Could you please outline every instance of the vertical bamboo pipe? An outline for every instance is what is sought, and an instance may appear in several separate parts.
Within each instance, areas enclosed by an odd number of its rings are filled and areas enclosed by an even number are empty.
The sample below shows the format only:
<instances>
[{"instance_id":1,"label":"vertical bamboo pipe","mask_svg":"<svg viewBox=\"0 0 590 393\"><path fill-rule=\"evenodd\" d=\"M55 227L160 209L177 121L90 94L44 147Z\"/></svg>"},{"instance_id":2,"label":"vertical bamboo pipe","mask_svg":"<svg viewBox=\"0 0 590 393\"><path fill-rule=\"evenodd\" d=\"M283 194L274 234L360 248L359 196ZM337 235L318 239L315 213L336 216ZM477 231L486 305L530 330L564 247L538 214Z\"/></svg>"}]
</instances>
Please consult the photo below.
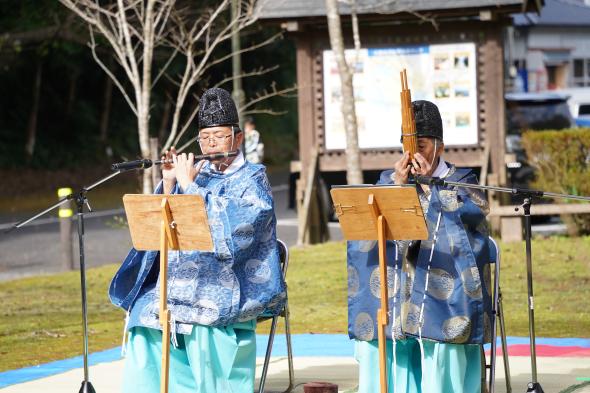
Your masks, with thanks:
<instances>
[{"instance_id":1,"label":"vertical bamboo pipe","mask_svg":"<svg viewBox=\"0 0 590 393\"><path fill-rule=\"evenodd\" d=\"M411 94L408 83L406 70L404 69L400 72L401 86L400 98L401 102L402 128L402 142L404 151L408 151L410 154L410 159L413 159L413 155L416 153L417 147L417 142L416 129L413 111L412 109Z\"/></svg>"}]
</instances>

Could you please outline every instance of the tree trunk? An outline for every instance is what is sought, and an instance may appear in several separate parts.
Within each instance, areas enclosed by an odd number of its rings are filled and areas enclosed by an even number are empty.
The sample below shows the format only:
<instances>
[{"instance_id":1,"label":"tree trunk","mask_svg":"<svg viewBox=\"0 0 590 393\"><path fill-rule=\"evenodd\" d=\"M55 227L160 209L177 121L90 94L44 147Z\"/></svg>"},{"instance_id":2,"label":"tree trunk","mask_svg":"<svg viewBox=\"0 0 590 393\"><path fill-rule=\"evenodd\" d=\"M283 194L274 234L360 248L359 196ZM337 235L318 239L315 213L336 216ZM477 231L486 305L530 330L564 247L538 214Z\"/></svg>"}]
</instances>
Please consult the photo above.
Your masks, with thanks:
<instances>
[{"instance_id":1,"label":"tree trunk","mask_svg":"<svg viewBox=\"0 0 590 393\"><path fill-rule=\"evenodd\" d=\"M79 71L74 71L70 74L69 79L68 94L66 104L65 119L65 123L68 127L70 124L71 116L76 99L77 83L79 75Z\"/></svg>"},{"instance_id":2,"label":"tree trunk","mask_svg":"<svg viewBox=\"0 0 590 393\"><path fill-rule=\"evenodd\" d=\"M141 154L142 158L146 158L150 157L149 138L149 112L147 108L143 109L143 105L138 107L138 129ZM143 170L142 192L145 194L149 194L153 192L152 175L152 168ZM149 100L149 93L143 92L143 94L148 96Z\"/></svg>"},{"instance_id":3,"label":"tree trunk","mask_svg":"<svg viewBox=\"0 0 590 393\"><path fill-rule=\"evenodd\" d=\"M363 178L360 163L360 152L358 144L358 134L357 121L355 107L353 83L353 75L352 71L346 62L341 24L338 9L337 0L325 0L330 40L332 50L338 67L341 83L342 103L341 108L345 127L346 137L346 154L347 180L348 184L359 184L363 183Z\"/></svg>"},{"instance_id":4,"label":"tree trunk","mask_svg":"<svg viewBox=\"0 0 590 393\"><path fill-rule=\"evenodd\" d=\"M29 163L32 159L34 151L36 139L38 116L40 93L42 81L42 60L39 58L37 65L35 79L33 87L33 97L29 117L27 129L27 137L25 147L25 154L26 162Z\"/></svg>"},{"instance_id":5,"label":"tree trunk","mask_svg":"<svg viewBox=\"0 0 590 393\"><path fill-rule=\"evenodd\" d=\"M138 129L141 154L144 158L150 157L149 128L149 117L152 79L151 74L152 60L154 41L154 28L153 24L155 0L148 0L146 7L143 37L144 37L143 57L142 62L143 67L142 74L142 83L138 106ZM154 186L152 182L152 167L148 170L144 170L143 179L143 193L146 194L152 193Z\"/></svg>"},{"instance_id":6,"label":"tree trunk","mask_svg":"<svg viewBox=\"0 0 590 393\"><path fill-rule=\"evenodd\" d=\"M165 140L166 136L169 132L169 125L172 106L172 100L167 97L165 101L164 108L162 116L158 133L158 140L161 141Z\"/></svg>"},{"instance_id":7,"label":"tree trunk","mask_svg":"<svg viewBox=\"0 0 590 393\"><path fill-rule=\"evenodd\" d=\"M355 66L359 62L359 58L361 46L359 28L357 12L357 7L356 0L351 0L351 19L352 25L353 37L355 52Z\"/></svg>"},{"instance_id":8,"label":"tree trunk","mask_svg":"<svg viewBox=\"0 0 590 393\"><path fill-rule=\"evenodd\" d=\"M245 102L245 95L242 86L242 81L241 77L242 71L241 56L240 52L241 48L240 34L240 30L237 24L232 25L231 36L232 62L233 90L232 95L237 107L238 113L238 118L240 121L240 125L243 124L243 121L241 112ZM240 12L240 0L231 0L231 20L235 20L239 18Z\"/></svg>"},{"instance_id":9,"label":"tree trunk","mask_svg":"<svg viewBox=\"0 0 590 393\"><path fill-rule=\"evenodd\" d=\"M103 93L103 103L102 112L100 120L99 131L99 139L102 144L106 149L106 145L108 134L108 129L110 117L112 98L113 81L107 74L106 76L105 83ZM112 62L112 57L108 65L111 66Z\"/></svg>"}]
</instances>

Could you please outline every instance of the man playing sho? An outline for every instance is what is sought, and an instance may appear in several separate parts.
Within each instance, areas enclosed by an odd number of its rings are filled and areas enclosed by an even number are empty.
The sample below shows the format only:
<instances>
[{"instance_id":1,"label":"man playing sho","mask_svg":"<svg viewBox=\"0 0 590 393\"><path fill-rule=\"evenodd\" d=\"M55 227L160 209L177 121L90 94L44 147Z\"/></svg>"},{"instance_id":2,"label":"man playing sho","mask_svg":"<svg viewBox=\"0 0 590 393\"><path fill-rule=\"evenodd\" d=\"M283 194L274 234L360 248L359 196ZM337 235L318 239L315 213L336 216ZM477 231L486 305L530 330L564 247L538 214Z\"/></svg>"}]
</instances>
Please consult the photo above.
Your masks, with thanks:
<instances>
[{"instance_id":1,"label":"man playing sho","mask_svg":"<svg viewBox=\"0 0 590 393\"><path fill-rule=\"evenodd\" d=\"M429 239L425 241L387 241L387 267L390 315L387 330L388 384L390 393L477 393L481 391L481 344L490 340L490 322L491 302L489 282L489 250L486 217L488 209L484 194L467 188L417 185L417 189L428 227ZM352 241L348 243L349 334L355 341L355 356L360 365L358 393L376 393L380 391L376 314L380 307L379 262L377 241ZM436 105L428 101L414 101L412 107L415 115L417 134L417 152L411 162L408 151L393 165L394 169L382 173L378 184L406 184L412 182L412 176L430 176L456 182L477 183L475 175L469 169L459 169L441 158L444 149L442 120Z\"/></svg>"},{"instance_id":2,"label":"man playing sho","mask_svg":"<svg viewBox=\"0 0 590 393\"><path fill-rule=\"evenodd\" d=\"M162 167L163 179L154 193L175 194L197 194L204 198L214 248L212 252L186 251L169 251L168 307L171 312L170 392L178 393L253 392L255 377L255 333L256 317L266 310L276 314L282 307L286 297L285 286L281 272L276 237L276 221L271 190L263 165L248 163L240 151L237 156L195 163L194 154L178 154L173 148L162 157L174 161ZM128 321L125 330L129 330L124 375L124 392L156 393L160 391L161 345L162 336L159 317L158 251L140 252L133 249L113 279L109 293L114 304L128 311ZM198 141L203 154L222 153L239 149L243 141L236 107L229 93L218 87L206 91L201 98L198 114Z\"/></svg>"}]
</instances>

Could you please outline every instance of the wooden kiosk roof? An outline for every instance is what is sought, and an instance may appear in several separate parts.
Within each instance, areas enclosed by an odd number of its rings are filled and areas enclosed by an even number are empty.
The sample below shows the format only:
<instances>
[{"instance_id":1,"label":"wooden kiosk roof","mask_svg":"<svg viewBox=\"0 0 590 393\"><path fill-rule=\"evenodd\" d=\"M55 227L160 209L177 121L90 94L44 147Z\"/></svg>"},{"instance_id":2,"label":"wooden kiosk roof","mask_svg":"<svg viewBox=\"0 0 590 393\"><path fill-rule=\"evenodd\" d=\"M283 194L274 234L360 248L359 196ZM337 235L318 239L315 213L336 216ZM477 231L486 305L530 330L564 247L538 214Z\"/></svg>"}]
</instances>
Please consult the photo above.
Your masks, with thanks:
<instances>
[{"instance_id":1,"label":"wooden kiosk roof","mask_svg":"<svg viewBox=\"0 0 590 393\"><path fill-rule=\"evenodd\" d=\"M403 0L387 1L359 0L357 4L357 11L358 15L367 14L376 14L380 13L389 14L407 11L415 12L434 11L466 15L472 14L477 15L481 9L488 9L511 13L519 12L538 11L541 6L541 0L535 1L523 0ZM326 15L324 0L265 0L260 16L261 19L273 19L302 18ZM339 6L341 15L350 15L350 6L342 2Z\"/></svg>"}]
</instances>

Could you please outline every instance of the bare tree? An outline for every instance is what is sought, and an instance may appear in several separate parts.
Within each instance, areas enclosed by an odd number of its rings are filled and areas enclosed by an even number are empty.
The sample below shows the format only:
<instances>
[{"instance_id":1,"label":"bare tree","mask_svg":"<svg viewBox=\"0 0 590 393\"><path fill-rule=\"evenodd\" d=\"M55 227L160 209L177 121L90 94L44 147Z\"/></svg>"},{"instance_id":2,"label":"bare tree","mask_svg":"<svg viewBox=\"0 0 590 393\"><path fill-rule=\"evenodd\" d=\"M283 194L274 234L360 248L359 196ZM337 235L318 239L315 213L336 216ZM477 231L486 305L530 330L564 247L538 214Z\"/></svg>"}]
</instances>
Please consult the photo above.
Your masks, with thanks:
<instances>
[{"instance_id":1,"label":"bare tree","mask_svg":"<svg viewBox=\"0 0 590 393\"><path fill-rule=\"evenodd\" d=\"M213 67L223 62L231 60L234 55L249 52L266 45L279 38L280 34L275 35L262 42L254 44L244 48L240 48L238 52L231 52L215 58L212 56L216 47L221 43L232 38L233 32L242 30L251 25L258 19L258 11L263 5L260 0L242 0L234 10L229 21L220 20L222 12L228 9L232 2L231 0L225 0L207 14L201 12L197 15L185 10L175 10L171 17L174 27L170 32L167 44L177 52L185 57L184 73L175 82L178 87L178 92L175 102L170 133L165 143L164 148L177 144L188 128L197 113L197 105L187 116L183 122L181 118L184 107L189 96L190 89ZM232 81L236 78L243 78L256 75L262 75L275 69L274 67L270 67L246 72L223 79L216 86ZM238 111L242 113L243 108L239 106Z\"/></svg>"},{"instance_id":2,"label":"bare tree","mask_svg":"<svg viewBox=\"0 0 590 393\"><path fill-rule=\"evenodd\" d=\"M59 0L62 4L71 10L88 24L91 41L92 54L99 65L111 78L123 95L126 101L137 118L140 153L145 157L149 157L149 117L152 81L152 64L154 48L162 43L173 2L156 0L138 1L119 0L101 6L99 2L88 0ZM97 55L95 33L98 32L108 43L113 51L115 59L126 75L130 89L125 88L126 84L117 78L115 72L107 67ZM143 192L150 192L153 187L149 173L144 173Z\"/></svg>"},{"instance_id":3,"label":"bare tree","mask_svg":"<svg viewBox=\"0 0 590 393\"><path fill-rule=\"evenodd\" d=\"M43 64L43 60L39 57L37 64L34 83L33 84L33 91L32 104L30 109L27 130L27 137L25 147L26 159L29 163L32 159L36 142L37 128L39 108L40 94L42 82Z\"/></svg>"},{"instance_id":4,"label":"bare tree","mask_svg":"<svg viewBox=\"0 0 590 393\"><path fill-rule=\"evenodd\" d=\"M197 114L197 104L188 113L185 108L191 96L191 90L212 67L231 58L232 53L214 58L213 54L222 42L231 39L232 31L241 30L253 24L257 19L262 0L241 0L230 18L227 11L232 0L222 0L212 7L197 6L192 2L184 2L172 0L115 0L102 4L94 0L58 0L88 24L90 36L90 46L94 58L120 91L131 109L136 116L140 149L142 157L150 157L149 126L152 88L162 78L166 78L176 86L170 131L164 144L164 149L177 144ZM109 46L118 65L123 71L123 77L105 64L96 49L103 41ZM177 75L168 75L169 66L180 56L182 60L183 70ZM149 193L153 188L150 172L145 171L143 179L143 193ZM275 36L263 42L240 50L240 54L252 50L275 40ZM157 47L164 55L162 61L155 61L154 54ZM253 72L257 74L268 72L270 68Z\"/></svg>"},{"instance_id":5,"label":"bare tree","mask_svg":"<svg viewBox=\"0 0 590 393\"><path fill-rule=\"evenodd\" d=\"M99 125L99 139L108 155L110 155L109 152L111 151L107 144L108 128L110 119L112 98L113 80L107 75L105 75L105 78L103 94L103 101L102 112ZM113 61L111 57L107 63L112 67Z\"/></svg>"},{"instance_id":6,"label":"bare tree","mask_svg":"<svg viewBox=\"0 0 590 393\"><path fill-rule=\"evenodd\" d=\"M354 99L353 76L353 69L346 61L341 24L337 0L325 0L327 18L331 47L338 67L341 84L341 92L342 102L341 109L345 127L346 139L346 152L347 180L348 184L361 184L363 180L362 172L360 162L360 151L358 143L358 130L355 103Z\"/></svg>"}]
</instances>

